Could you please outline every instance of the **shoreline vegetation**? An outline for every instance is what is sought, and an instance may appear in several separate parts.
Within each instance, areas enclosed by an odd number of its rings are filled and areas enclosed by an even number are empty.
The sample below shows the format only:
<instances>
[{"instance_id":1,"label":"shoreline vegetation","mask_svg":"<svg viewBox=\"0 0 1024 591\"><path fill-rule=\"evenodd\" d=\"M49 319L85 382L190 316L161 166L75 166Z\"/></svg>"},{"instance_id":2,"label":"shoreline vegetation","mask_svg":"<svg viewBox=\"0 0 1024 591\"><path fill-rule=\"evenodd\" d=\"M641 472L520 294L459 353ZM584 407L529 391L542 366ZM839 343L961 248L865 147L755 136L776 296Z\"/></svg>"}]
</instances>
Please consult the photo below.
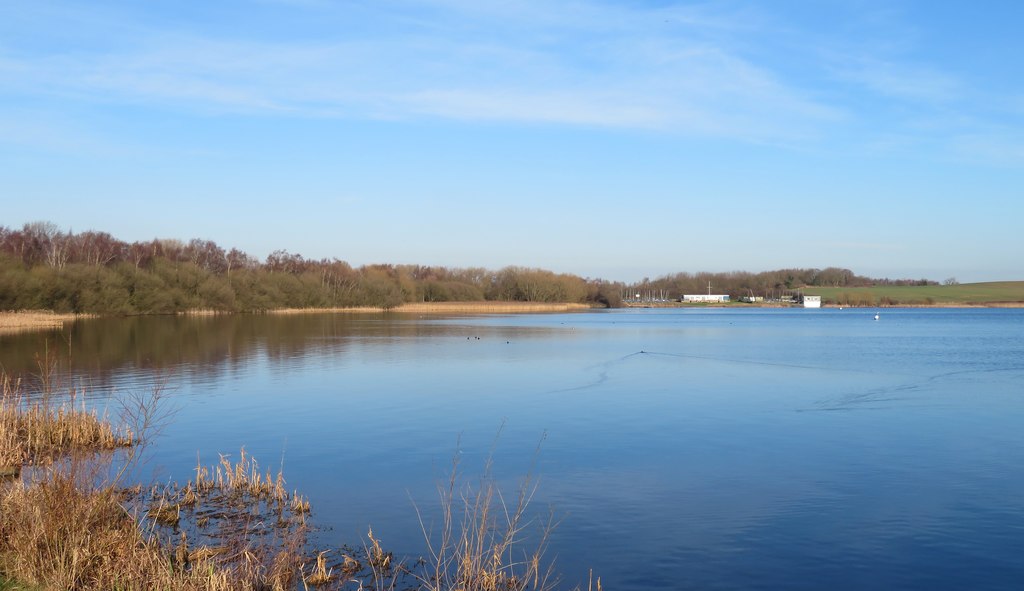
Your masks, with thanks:
<instances>
[{"instance_id":1,"label":"shoreline vegetation","mask_svg":"<svg viewBox=\"0 0 1024 591\"><path fill-rule=\"evenodd\" d=\"M560 587L544 551L554 523L546 519L534 520L528 507L536 488L528 474L513 495L499 490L488 458L480 476L471 481L463 475L457 451L448 474L438 485L441 515L429 517L445 524L438 530L422 529L428 553L417 560L403 559L386 550L370 528L364 540L332 548L314 548L307 534L315 530L310 500L287 488L282 468L275 473L259 465L243 448L235 457L220 455L220 461L208 466L199 461L187 484L126 482L143 451L168 418L161 406L162 389L122 399L117 421L88 407L75 389L64 391L50 381L59 362L48 354L32 384L0 372L0 589L39 590L175 589L189 591L282 591L298 589L376 589L382 591L552 591ZM587 591L603 591L599 579L587 582ZM409 516L423 524L426 517L414 506Z\"/></svg>"},{"instance_id":2,"label":"shoreline vegetation","mask_svg":"<svg viewBox=\"0 0 1024 591\"><path fill-rule=\"evenodd\" d=\"M897 307L904 308L1024 308L1024 281L947 285L859 287L846 289L809 287L799 290L810 295L820 295L823 299L822 308L841 308ZM604 307L598 303L510 301L485 301L407 302L392 307L366 306L280 308L262 310L254 313L281 315L319 314L374 314L389 313L422 315L467 314L527 314L572 312ZM18 311L0 311L0 335L39 330L60 329L67 323L99 316L85 313L58 313L46 310L22 310ZM676 301L654 302L619 302L618 307L635 308L785 308L799 305L785 302L768 302L684 303ZM206 308L179 311L172 314L194 316L207 316L240 313L236 311Z\"/></svg>"},{"instance_id":3,"label":"shoreline vegetation","mask_svg":"<svg viewBox=\"0 0 1024 591\"><path fill-rule=\"evenodd\" d=\"M563 302L463 301L406 303L390 308L365 306L357 307L315 307L270 309L258 313L278 315L333 314L379 314L386 313L428 315L463 314L534 314L584 311L600 307L594 304ZM933 295L930 302L915 298L905 302L890 295L875 296L864 290L852 296L844 292L823 302L822 308L1024 308L1024 301L961 301L955 300L937 301ZM63 314L42 310L0 311L0 335L31 331L61 329L67 323L83 319L96 318L96 314ZM666 309L721 308L782 308L799 307L799 304L769 302L685 303L673 302L622 303L623 308L662 308ZM176 315L197 316L209 316L239 313L230 311L206 309L179 311ZM1020 283L1020 289L1024 297L1024 282L1002 282L1007 283ZM809 289L806 293L817 294L818 290Z\"/></svg>"}]
</instances>

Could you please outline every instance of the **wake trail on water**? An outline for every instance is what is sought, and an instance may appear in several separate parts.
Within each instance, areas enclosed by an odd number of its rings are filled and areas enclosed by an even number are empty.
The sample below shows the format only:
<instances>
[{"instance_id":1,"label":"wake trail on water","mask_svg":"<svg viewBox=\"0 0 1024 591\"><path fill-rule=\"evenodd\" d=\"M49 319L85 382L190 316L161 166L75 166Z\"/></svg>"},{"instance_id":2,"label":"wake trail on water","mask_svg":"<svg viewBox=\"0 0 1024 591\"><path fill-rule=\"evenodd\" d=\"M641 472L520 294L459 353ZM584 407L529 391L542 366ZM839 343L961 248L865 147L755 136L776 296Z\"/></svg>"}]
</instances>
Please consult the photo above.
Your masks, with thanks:
<instances>
[{"instance_id":1,"label":"wake trail on water","mask_svg":"<svg viewBox=\"0 0 1024 591\"><path fill-rule=\"evenodd\" d=\"M730 364L754 365L816 371L835 372L874 373L863 370L840 368L830 368L818 366L793 364L752 360L734 359L703 355L674 353L641 350L620 357L585 367L584 371L598 371L596 379L577 386L546 391L547 394L570 392L585 390L601 386L608 381L610 373L615 369L629 361L645 356L659 357L673 359L708 361Z\"/></svg>"},{"instance_id":2,"label":"wake trail on water","mask_svg":"<svg viewBox=\"0 0 1024 591\"><path fill-rule=\"evenodd\" d=\"M645 354L645 351L640 351L584 368L584 371L598 370L597 378L592 381L578 386L552 390L545 392L547 394L561 393L579 391L595 388L602 385L608 381L610 371L615 367L636 356Z\"/></svg>"},{"instance_id":3,"label":"wake trail on water","mask_svg":"<svg viewBox=\"0 0 1024 591\"><path fill-rule=\"evenodd\" d=\"M984 375L998 373L1024 372L1024 367L1009 367L1007 368L991 368L960 370L926 376L916 381L900 384L890 387L884 387L876 388L863 392L850 393L817 402L816 408L797 409L797 412L823 412L865 410L881 410L888 406L872 407L865 405L886 402L902 402L912 399L907 396L902 397L893 395L901 393L921 392L934 383L957 376L974 375Z\"/></svg>"},{"instance_id":4,"label":"wake trail on water","mask_svg":"<svg viewBox=\"0 0 1024 591\"><path fill-rule=\"evenodd\" d=\"M818 371L833 372L870 373L876 373L866 370L853 369L845 368L832 368L819 366L763 361L739 359L726 358L702 355L673 353L640 351L638 354L652 355L664 357L713 361L723 363L764 366Z\"/></svg>"},{"instance_id":5,"label":"wake trail on water","mask_svg":"<svg viewBox=\"0 0 1024 591\"><path fill-rule=\"evenodd\" d=\"M1014 372L1024 371L1024 366L1018 367L959 370L924 376L915 375L914 380L890 386L877 387L864 391L850 392L818 401L810 408L796 408L794 412L825 412L867 410L880 410L891 407L884 403L905 402L913 399L911 394L922 391L930 384L954 377L966 375ZM875 370L850 368L833 368L811 365L739 359L702 355L641 350L583 368L587 371L598 371L594 379L577 386L552 390L544 393L551 394L583 391L600 387L608 382L613 371L627 363L646 356L674 359L706 361L728 364L751 365L813 371L880 376L884 374ZM891 376L905 374L887 374Z\"/></svg>"}]
</instances>

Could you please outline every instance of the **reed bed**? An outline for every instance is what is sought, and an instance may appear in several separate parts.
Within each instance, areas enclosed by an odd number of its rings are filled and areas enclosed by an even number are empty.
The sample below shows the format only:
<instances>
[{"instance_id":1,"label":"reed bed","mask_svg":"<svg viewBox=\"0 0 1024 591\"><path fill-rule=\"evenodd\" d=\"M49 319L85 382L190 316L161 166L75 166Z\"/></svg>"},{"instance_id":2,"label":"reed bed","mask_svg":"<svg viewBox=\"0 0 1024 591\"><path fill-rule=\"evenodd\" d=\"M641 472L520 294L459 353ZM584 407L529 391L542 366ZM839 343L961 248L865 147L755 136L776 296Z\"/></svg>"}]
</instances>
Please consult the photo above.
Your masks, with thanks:
<instances>
[{"instance_id":1,"label":"reed bed","mask_svg":"<svg viewBox=\"0 0 1024 591\"><path fill-rule=\"evenodd\" d=\"M174 547L175 564L187 570L215 568L234 573L242 572L255 589L293 588L303 578L303 566L315 559L305 556L307 527L305 517L311 510L308 502L299 495L287 493L282 472L261 471L255 459L242 448L237 462L222 454L218 464L207 467L197 462L195 477L183 486L173 483L131 495L126 503L142 516L141 522L147 525L158 539L165 540L165 547Z\"/></svg>"},{"instance_id":2,"label":"reed bed","mask_svg":"<svg viewBox=\"0 0 1024 591\"><path fill-rule=\"evenodd\" d=\"M6 311L0 312L0 334L7 334L25 331L53 329L62 328L65 322L87 317L87 315L69 314L58 314L48 311L31 310L27 311Z\"/></svg>"},{"instance_id":3,"label":"reed bed","mask_svg":"<svg viewBox=\"0 0 1024 591\"><path fill-rule=\"evenodd\" d=\"M109 417L75 406L76 391L57 397L49 387L30 401L20 381L0 374L0 466L5 470L0 481L0 582L9 579L44 589L105 590L111 589L268 590L294 589L301 580L308 500L287 494L282 474L261 473L254 459L243 451L235 464L224 457L213 469L197 469L197 480L182 487L128 488L118 485L142 438L127 427L114 427ZM152 410L144 400L122 413L122 419L142 419L133 423L153 428ZM130 449L124 454L99 453L123 447ZM203 537L202 528L215 532Z\"/></svg>"},{"instance_id":4,"label":"reed bed","mask_svg":"<svg viewBox=\"0 0 1024 591\"><path fill-rule=\"evenodd\" d=\"M502 314L525 313L562 312L590 309L591 305L578 303L519 302L511 301L470 301L466 302L421 302L407 303L388 309L388 312L424 314ZM377 307L344 307L342 308L293 308L270 310L266 313L284 315L328 313L383 313L385 309Z\"/></svg>"},{"instance_id":5,"label":"reed bed","mask_svg":"<svg viewBox=\"0 0 1024 591\"><path fill-rule=\"evenodd\" d=\"M590 309L591 305L578 303L519 302L501 301L486 301L484 302L425 302L404 304L394 309L395 312L424 314L471 313L495 314L561 312Z\"/></svg>"},{"instance_id":6,"label":"reed bed","mask_svg":"<svg viewBox=\"0 0 1024 591\"><path fill-rule=\"evenodd\" d=\"M229 310L203 309L191 309L177 312L176 315L181 316L210 316L229 315L235 313Z\"/></svg>"},{"instance_id":7,"label":"reed bed","mask_svg":"<svg viewBox=\"0 0 1024 591\"><path fill-rule=\"evenodd\" d=\"M247 456L221 478L180 486L122 488L105 482L97 476L111 472L103 461L75 459L56 463L0 487L0 581L4 576L47 589L101 590L116 589L169 589L223 591L295 589L303 579L303 565L316 560L304 558L306 526L304 516L291 513L288 494L281 495L282 476L270 481L251 475L255 462Z\"/></svg>"},{"instance_id":8,"label":"reed bed","mask_svg":"<svg viewBox=\"0 0 1024 591\"><path fill-rule=\"evenodd\" d=\"M297 561L280 553L270 554L262 547L246 545L228 550L190 549L184 539L175 546L141 526L134 515L124 509L121 495L111 487L89 488L70 470L51 470L44 478L29 482L17 481L5 488L0 496L0 571L21 581L48 589L100 590L119 589L158 589L226 591L263 589L272 590L293 589L296 583Z\"/></svg>"},{"instance_id":9,"label":"reed bed","mask_svg":"<svg viewBox=\"0 0 1024 591\"><path fill-rule=\"evenodd\" d=\"M278 315L295 315L306 314L329 313L358 313L362 314L369 313L381 313L385 311L383 308L375 307L330 307L328 308L286 308L266 310L264 313Z\"/></svg>"},{"instance_id":10,"label":"reed bed","mask_svg":"<svg viewBox=\"0 0 1024 591\"><path fill-rule=\"evenodd\" d=\"M91 452L109 450L133 445L135 437L129 428L114 429L106 416L99 415L97 411L75 406L75 391L71 392L69 399L57 405L52 403L50 397L28 401L21 380L14 380L5 374L0 374L0 469L15 469L24 465L46 465L60 457L79 451Z\"/></svg>"}]
</instances>

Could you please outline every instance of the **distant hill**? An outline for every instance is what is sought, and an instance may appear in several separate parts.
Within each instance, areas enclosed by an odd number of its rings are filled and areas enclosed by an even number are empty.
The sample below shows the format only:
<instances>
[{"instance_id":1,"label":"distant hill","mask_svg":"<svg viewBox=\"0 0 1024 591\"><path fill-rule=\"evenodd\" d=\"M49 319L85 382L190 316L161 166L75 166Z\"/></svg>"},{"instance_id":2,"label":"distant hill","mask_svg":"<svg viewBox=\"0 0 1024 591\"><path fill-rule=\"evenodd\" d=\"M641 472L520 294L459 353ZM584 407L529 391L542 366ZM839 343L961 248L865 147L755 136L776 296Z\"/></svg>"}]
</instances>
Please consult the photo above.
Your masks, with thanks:
<instances>
[{"instance_id":1,"label":"distant hill","mask_svg":"<svg viewBox=\"0 0 1024 591\"><path fill-rule=\"evenodd\" d=\"M805 294L822 296L823 302L839 305L953 305L957 304L974 305L1024 304L1024 281L1003 281L946 285L918 285L896 286L846 287L829 288L825 287L807 287L802 290Z\"/></svg>"}]
</instances>

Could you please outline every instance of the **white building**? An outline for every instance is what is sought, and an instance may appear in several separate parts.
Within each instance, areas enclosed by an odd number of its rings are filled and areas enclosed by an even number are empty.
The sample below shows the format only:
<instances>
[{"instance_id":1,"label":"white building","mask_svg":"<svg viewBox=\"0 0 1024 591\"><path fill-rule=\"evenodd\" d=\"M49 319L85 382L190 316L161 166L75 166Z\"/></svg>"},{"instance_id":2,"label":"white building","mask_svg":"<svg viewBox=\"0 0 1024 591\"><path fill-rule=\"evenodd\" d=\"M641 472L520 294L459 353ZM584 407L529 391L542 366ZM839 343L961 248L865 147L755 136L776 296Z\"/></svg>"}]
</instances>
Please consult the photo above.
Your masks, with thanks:
<instances>
[{"instance_id":1,"label":"white building","mask_svg":"<svg viewBox=\"0 0 1024 591\"><path fill-rule=\"evenodd\" d=\"M728 294L691 294L687 295L683 295L681 301L685 303L722 303L729 302L730 298Z\"/></svg>"},{"instance_id":2,"label":"white building","mask_svg":"<svg viewBox=\"0 0 1024 591\"><path fill-rule=\"evenodd\" d=\"M802 303L804 308L821 308L821 296L815 295L802 295Z\"/></svg>"}]
</instances>

